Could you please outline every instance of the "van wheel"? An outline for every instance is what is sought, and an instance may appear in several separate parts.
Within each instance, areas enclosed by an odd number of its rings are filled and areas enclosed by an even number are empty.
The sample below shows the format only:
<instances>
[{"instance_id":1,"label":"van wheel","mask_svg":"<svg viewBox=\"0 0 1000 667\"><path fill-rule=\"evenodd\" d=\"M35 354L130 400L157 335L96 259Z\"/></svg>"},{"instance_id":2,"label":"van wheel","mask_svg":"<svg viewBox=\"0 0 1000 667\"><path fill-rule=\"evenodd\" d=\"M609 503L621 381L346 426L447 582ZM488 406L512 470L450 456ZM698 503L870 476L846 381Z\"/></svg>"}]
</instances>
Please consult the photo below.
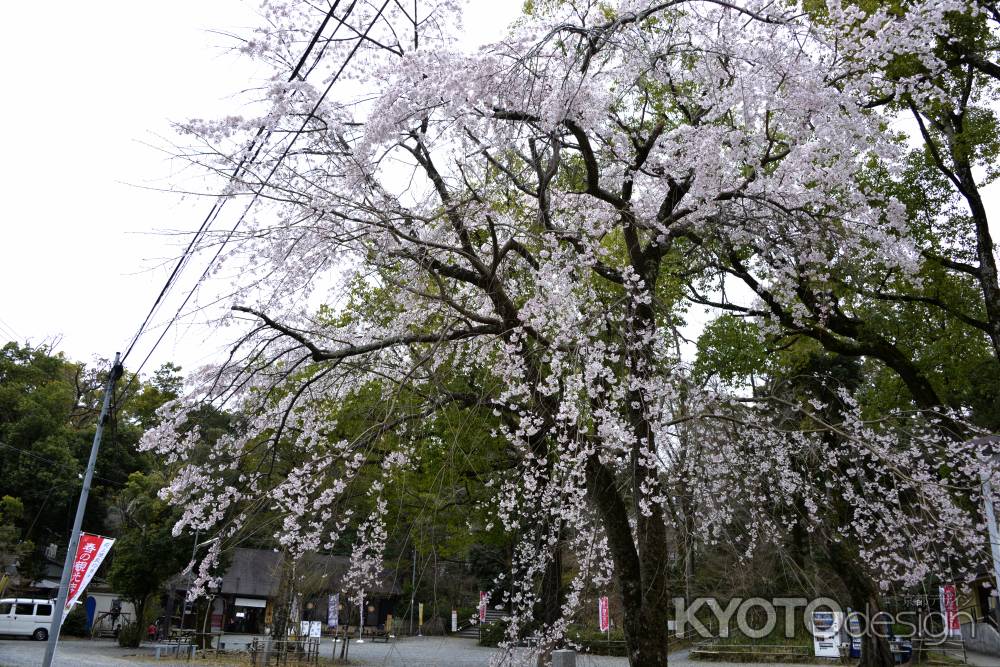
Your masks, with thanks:
<instances>
[{"instance_id":1,"label":"van wheel","mask_svg":"<svg viewBox=\"0 0 1000 667\"><path fill-rule=\"evenodd\" d=\"M32 635L32 638L37 641L47 641L48 637L48 630L41 628L36 629Z\"/></svg>"}]
</instances>

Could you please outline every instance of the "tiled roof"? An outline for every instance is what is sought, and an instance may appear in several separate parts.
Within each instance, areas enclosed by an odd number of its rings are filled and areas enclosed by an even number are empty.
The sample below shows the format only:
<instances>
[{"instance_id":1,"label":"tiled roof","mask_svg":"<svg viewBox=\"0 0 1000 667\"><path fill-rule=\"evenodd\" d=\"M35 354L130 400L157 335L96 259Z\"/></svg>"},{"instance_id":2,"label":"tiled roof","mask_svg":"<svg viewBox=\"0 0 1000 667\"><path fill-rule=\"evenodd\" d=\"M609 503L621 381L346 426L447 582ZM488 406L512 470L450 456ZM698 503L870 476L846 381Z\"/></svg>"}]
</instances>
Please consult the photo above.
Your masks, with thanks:
<instances>
[{"instance_id":1,"label":"tiled roof","mask_svg":"<svg viewBox=\"0 0 1000 667\"><path fill-rule=\"evenodd\" d=\"M278 591L282 554L271 550L238 548L233 551L231 562L222 579L221 593L258 597L274 597ZM348 568L349 562L348 557L317 554L306 554L297 566L297 577L315 592L339 592L342 579ZM382 595L400 595L401 589L393 571L385 570L382 575L379 587L370 593Z\"/></svg>"}]
</instances>

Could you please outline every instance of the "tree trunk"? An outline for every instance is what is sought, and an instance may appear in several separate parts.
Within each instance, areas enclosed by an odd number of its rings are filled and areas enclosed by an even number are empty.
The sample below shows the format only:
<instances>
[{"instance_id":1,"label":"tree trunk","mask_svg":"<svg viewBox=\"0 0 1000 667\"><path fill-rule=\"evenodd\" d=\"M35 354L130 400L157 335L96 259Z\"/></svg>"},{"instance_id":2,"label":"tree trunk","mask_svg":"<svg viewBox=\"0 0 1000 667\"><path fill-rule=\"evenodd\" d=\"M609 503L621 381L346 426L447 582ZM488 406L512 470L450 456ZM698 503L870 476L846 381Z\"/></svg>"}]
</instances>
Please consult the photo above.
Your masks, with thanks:
<instances>
[{"instance_id":1,"label":"tree trunk","mask_svg":"<svg viewBox=\"0 0 1000 667\"><path fill-rule=\"evenodd\" d=\"M862 629L864 633L861 644L861 656L859 667L894 667L895 663L887 638L889 628L884 626L877 627L872 621L881 610L876 589L870 578L866 575L849 550L843 543L831 541L828 545L831 566L835 568L848 591L853 609L864 614L869 623Z\"/></svg>"},{"instance_id":2,"label":"tree trunk","mask_svg":"<svg viewBox=\"0 0 1000 667\"><path fill-rule=\"evenodd\" d=\"M624 607L625 616L624 631L630 667L665 667L668 663L668 645L669 633L667 627L667 605L660 605L648 601L637 608Z\"/></svg>"},{"instance_id":3,"label":"tree trunk","mask_svg":"<svg viewBox=\"0 0 1000 667\"><path fill-rule=\"evenodd\" d=\"M892 667L896 664L886 636L891 628L887 623L879 626L877 632L873 632L874 627L870 628L865 634L862 640L860 667ZM868 618L872 620L881 610L877 599L873 594L868 601Z\"/></svg>"},{"instance_id":4,"label":"tree trunk","mask_svg":"<svg viewBox=\"0 0 1000 667\"><path fill-rule=\"evenodd\" d=\"M563 575L561 541L557 541L543 574L541 598L535 610L535 619L545 626L550 628L558 622L562 615L562 573ZM552 651L559 647L556 643L550 642L543 646L536 662L538 667L543 667L549 664Z\"/></svg>"},{"instance_id":5,"label":"tree trunk","mask_svg":"<svg viewBox=\"0 0 1000 667\"><path fill-rule=\"evenodd\" d=\"M275 597L272 618L271 637L276 640L283 641L288 640L288 629L290 620L291 604L294 594L294 564L287 553L283 553L280 565L279 588Z\"/></svg>"},{"instance_id":6,"label":"tree trunk","mask_svg":"<svg viewBox=\"0 0 1000 667\"><path fill-rule=\"evenodd\" d=\"M546 567L542 582L541 609L540 620L549 627L553 626L562 617L562 578L563 574L561 541L554 546L551 558Z\"/></svg>"},{"instance_id":7,"label":"tree trunk","mask_svg":"<svg viewBox=\"0 0 1000 667\"><path fill-rule=\"evenodd\" d=\"M666 533L655 530L648 520L642 523L649 527L649 534L639 536L641 548L637 548L632 535L626 503L618 491L613 473L594 456L588 461L587 470L588 495L600 514L607 538L615 575L622 593L625 641L631 667L664 667L667 663L667 649L669 637L668 622L670 602L667 586L667 571L666 544L662 539ZM652 521L662 521L662 514L654 511Z\"/></svg>"},{"instance_id":8,"label":"tree trunk","mask_svg":"<svg viewBox=\"0 0 1000 667\"><path fill-rule=\"evenodd\" d=\"M146 633L145 614L148 599L148 595L146 598L136 599L131 600L135 613L134 626L134 630L130 635L126 629L126 634L119 642L120 646L131 648L138 648L141 644L142 640Z\"/></svg>"}]
</instances>

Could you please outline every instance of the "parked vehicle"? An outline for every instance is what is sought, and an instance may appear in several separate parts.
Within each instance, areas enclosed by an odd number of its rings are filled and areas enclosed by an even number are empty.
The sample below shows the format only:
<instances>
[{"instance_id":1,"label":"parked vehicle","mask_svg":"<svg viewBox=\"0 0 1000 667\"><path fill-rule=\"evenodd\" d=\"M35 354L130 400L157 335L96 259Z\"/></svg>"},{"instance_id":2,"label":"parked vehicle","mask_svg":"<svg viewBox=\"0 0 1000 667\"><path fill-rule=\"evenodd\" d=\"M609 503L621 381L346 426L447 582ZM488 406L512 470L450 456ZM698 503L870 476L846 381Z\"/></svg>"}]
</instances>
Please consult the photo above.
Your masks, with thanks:
<instances>
[{"instance_id":1,"label":"parked vehicle","mask_svg":"<svg viewBox=\"0 0 1000 667\"><path fill-rule=\"evenodd\" d=\"M46 641L48 637L48 629L52 621L52 614L55 601L48 599L8 598L0 600L0 635L8 635L29 636L36 641Z\"/></svg>"}]
</instances>

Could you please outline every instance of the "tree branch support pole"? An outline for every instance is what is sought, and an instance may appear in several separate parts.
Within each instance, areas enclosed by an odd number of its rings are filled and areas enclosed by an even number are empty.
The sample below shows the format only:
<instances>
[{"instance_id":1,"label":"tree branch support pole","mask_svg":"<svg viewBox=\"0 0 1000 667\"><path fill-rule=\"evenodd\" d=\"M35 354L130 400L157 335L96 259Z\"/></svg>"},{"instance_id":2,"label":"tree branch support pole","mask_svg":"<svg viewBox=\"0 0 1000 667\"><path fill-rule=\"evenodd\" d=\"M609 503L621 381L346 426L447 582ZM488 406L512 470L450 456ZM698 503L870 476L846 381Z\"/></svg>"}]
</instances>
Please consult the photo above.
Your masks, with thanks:
<instances>
[{"instance_id":1,"label":"tree branch support pole","mask_svg":"<svg viewBox=\"0 0 1000 667\"><path fill-rule=\"evenodd\" d=\"M182 601L182 612L180 618L179 627L181 631L183 631L186 612L188 593L190 590L193 581L189 583ZM199 533L199 529L196 529L192 548L191 563L194 562L196 555L196 550L198 546ZM170 615L172 619L172 609ZM169 618L168 620L168 627L169 625Z\"/></svg>"},{"instance_id":2,"label":"tree branch support pole","mask_svg":"<svg viewBox=\"0 0 1000 667\"><path fill-rule=\"evenodd\" d=\"M411 591L410 621L409 634L412 638L413 634L413 618L416 611L415 602L416 567L416 549L413 547L412 554L412 568ZM418 625L418 633L420 629Z\"/></svg>"},{"instance_id":3,"label":"tree branch support pole","mask_svg":"<svg viewBox=\"0 0 1000 667\"><path fill-rule=\"evenodd\" d=\"M70 540L67 549L63 572L53 613L43 664L43 667L51 667L60 633L72 570L79 542L82 524L104 428L108 418L111 400L116 383L123 371L120 361L120 354L116 353L115 360L110 372L105 389L102 407L94 438L79 500Z\"/></svg>"}]
</instances>

